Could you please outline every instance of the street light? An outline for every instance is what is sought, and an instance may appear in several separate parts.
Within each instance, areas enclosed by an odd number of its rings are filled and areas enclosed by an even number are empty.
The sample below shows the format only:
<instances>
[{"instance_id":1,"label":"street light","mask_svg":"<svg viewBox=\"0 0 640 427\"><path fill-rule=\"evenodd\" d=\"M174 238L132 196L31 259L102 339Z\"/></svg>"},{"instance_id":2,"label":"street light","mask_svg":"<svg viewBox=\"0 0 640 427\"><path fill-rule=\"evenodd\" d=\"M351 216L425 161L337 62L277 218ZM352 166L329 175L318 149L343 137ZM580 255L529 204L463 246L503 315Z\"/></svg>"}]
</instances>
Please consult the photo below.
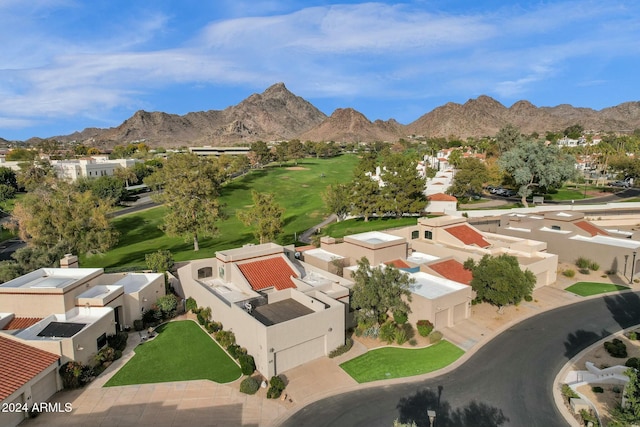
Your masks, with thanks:
<instances>
[{"instance_id":1,"label":"street light","mask_svg":"<svg viewBox=\"0 0 640 427\"><path fill-rule=\"evenodd\" d=\"M635 263L636 259L637 251L634 250L633 252L633 256L631 269L630 280L629 284L632 284L635 271Z\"/></svg>"}]
</instances>

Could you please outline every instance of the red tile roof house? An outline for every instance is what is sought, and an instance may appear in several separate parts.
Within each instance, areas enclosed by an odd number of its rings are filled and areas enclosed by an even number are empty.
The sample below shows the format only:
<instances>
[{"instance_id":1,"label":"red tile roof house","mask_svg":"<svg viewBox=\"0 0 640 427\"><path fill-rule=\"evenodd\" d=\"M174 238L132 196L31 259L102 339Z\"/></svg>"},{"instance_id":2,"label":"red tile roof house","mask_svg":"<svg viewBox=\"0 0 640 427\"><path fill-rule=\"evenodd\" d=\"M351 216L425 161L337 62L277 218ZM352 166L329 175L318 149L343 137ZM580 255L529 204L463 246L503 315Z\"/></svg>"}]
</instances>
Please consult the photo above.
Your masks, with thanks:
<instances>
[{"instance_id":1,"label":"red tile roof house","mask_svg":"<svg viewBox=\"0 0 640 427\"><path fill-rule=\"evenodd\" d=\"M177 270L180 283L179 291L185 298L193 297L199 306L212 308L214 320L222 322L224 327L235 334L237 343L246 348L255 360L258 371L268 378L327 354L345 342L345 324L348 311L350 281L324 271L296 259L295 248L266 243L216 252L215 258L192 261Z\"/></svg>"},{"instance_id":2,"label":"red tile roof house","mask_svg":"<svg viewBox=\"0 0 640 427\"><path fill-rule=\"evenodd\" d=\"M7 427L14 427L24 420L26 413L21 411L24 407L32 408L35 403L46 402L53 394L62 389L62 384L57 372L60 356L32 347L9 335L0 334L0 407L4 409L0 411L0 426Z\"/></svg>"},{"instance_id":3,"label":"red tile roof house","mask_svg":"<svg viewBox=\"0 0 640 427\"><path fill-rule=\"evenodd\" d=\"M640 273L640 241L632 239L634 233L601 227L586 219L584 213L573 211L559 211L536 214L507 214L500 217L500 222L497 233L509 236L542 240L547 243L549 251L558 255L559 261L574 264L578 257L583 257L598 263L602 271L612 271L626 277L631 277L633 258L636 251L636 266L633 270L634 275ZM634 224L637 218L633 218Z\"/></svg>"},{"instance_id":4,"label":"red tile roof house","mask_svg":"<svg viewBox=\"0 0 640 427\"><path fill-rule=\"evenodd\" d=\"M456 197L442 193L437 193L427 196L428 202L425 211L431 214L445 214L449 212L455 212L457 209L457 203L458 201Z\"/></svg>"}]
</instances>

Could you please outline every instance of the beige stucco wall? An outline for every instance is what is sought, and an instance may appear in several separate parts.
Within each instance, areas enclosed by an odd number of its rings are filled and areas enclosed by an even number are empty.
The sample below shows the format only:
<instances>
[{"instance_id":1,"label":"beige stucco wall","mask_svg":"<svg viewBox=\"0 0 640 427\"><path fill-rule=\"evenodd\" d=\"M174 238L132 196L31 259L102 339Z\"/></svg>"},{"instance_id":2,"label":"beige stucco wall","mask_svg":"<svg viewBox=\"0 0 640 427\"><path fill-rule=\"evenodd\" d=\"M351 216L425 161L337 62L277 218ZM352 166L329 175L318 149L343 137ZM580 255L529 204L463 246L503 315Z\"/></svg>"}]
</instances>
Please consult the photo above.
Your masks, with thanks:
<instances>
[{"instance_id":1,"label":"beige stucco wall","mask_svg":"<svg viewBox=\"0 0 640 427\"><path fill-rule=\"evenodd\" d=\"M464 318L470 317L470 310L469 306L470 302L473 297L473 291L469 285L463 289L451 293L434 299L429 299L416 294L412 294L412 300L410 304L412 312L409 315L409 322L415 327L417 320L428 320L432 322L437 330L454 325L453 311L455 306L463 304L465 308ZM449 310L446 322L438 322L436 319L436 313Z\"/></svg>"}]
</instances>

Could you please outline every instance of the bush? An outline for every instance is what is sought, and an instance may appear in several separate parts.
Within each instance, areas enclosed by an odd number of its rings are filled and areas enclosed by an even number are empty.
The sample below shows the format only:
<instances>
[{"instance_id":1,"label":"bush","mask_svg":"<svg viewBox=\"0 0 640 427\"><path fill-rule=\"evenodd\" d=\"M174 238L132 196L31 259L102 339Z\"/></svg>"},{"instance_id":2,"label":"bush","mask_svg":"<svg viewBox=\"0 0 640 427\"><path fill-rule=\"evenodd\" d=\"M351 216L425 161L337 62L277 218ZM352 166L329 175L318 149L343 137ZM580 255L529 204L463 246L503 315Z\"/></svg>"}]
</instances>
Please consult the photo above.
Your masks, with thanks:
<instances>
[{"instance_id":1,"label":"bush","mask_svg":"<svg viewBox=\"0 0 640 427\"><path fill-rule=\"evenodd\" d=\"M396 324L401 325L405 324L408 320L408 316L407 313L403 312L394 312L393 315L394 320Z\"/></svg>"},{"instance_id":2,"label":"bush","mask_svg":"<svg viewBox=\"0 0 640 427\"><path fill-rule=\"evenodd\" d=\"M567 269L562 272L562 273L565 277L572 278L575 276L575 270L571 269Z\"/></svg>"},{"instance_id":3,"label":"bush","mask_svg":"<svg viewBox=\"0 0 640 427\"><path fill-rule=\"evenodd\" d=\"M395 332L395 339L397 344L399 345L403 345L408 339L406 330L402 328L398 328Z\"/></svg>"},{"instance_id":4,"label":"bush","mask_svg":"<svg viewBox=\"0 0 640 427\"><path fill-rule=\"evenodd\" d=\"M175 317L177 312L178 304L179 300L174 294L170 294L160 297L156 302L156 306L157 304L159 310L162 314L163 319L167 319Z\"/></svg>"},{"instance_id":5,"label":"bush","mask_svg":"<svg viewBox=\"0 0 640 427\"><path fill-rule=\"evenodd\" d=\"M637 332L635 331L631 331L628 336L630 340L635 340L639 339L637 337Z\"/></svg>"},{"instance_id":6,"label":"bush","mask_svg":"<svg viewBox=\"0 0 640 427\"><path fill-rule=\"evenodd\" d=\"M137 331L142 331L144 328L144 324L142 319L137 319L133 321L134 330Z\"/></svg>"},{"instance_id":7,"label":"bush","mask_svg":"<svg viewBox=\"0 0 640 427\"><path fill-rule=\"evenodd\" d=\"M108 346L104 347L95 355L94 360L98 366L99 365L116 360L116 350Z\"/></svg>"},{"instance_id":8,"label":"bush","mask_svg":"<svg viewBox=\"0 0 640 427\"><path fill-rule=\"evenodd\" d=\"M107 337L107 342L108 346L113 348L116 350L123 351L126 347L127 342L128 338L128 334L125 332L118 332L117 334L109 335Z\"/></svg>"},{"instance_id":9,"label":"bush","mask_svg":"<svg viewBox=\"0 0 640 427\"><path fill-rule=\"evenodd\" d=\"M569 399L573 398L577 398L580 396L567 384L563 384L561 390L562 395L568 400Z\"/></svg>"},{"instance_id":10,"label":"bush","mask_svg":"<svg viewBox=\"0 0 640 427\"><path fill-rule=\"evenodd\" d=\"M410 347L411 346L416 346L417 344L417 340L412 338L412 339L409 340Z\"/></svg>"},{"instance_id":11,"label":"bush","mask_svg":"<svg viewBox=\"0 0 640 427\"><path fill-rule=\"evenodd\" d=\"M353 344L353 339L349 338L346 338L345 343L330 352L328 357L333 358L341 355L346 353L347 352L352 348Z\"/></svg>"},{"instance_id":12,"label":"bush","mask_svg":"<svg viewBox=\"0 0 640 427\"><path fill-rule=\"evenodd\" d=\"M640 359L636 357L631 357L633 358L629 358L625 363L625 366L637 369L640 369Z\"/></svg>"},{"instance_id":13,"label":"bush","mask_svg":"<svg viewBox=\"0 0 640 427\"><path fill-rule=\"evenodd\" d=\"M602 387L598 386L593 386L592 389L593 392L596 393L603 393L604 391L604 389Z\"/></svg>"},{"instance_id":14,"label":"bush","mask_svg":"<svg viewBox=\"0 0 640 427\"><path fill-rule=\"evenodd\" d=\"M439 331L434 331L429 335L430 343L434 344L438 342L443 339L443 334Z\"/></svg>"},{"instance_id":15,"label":"bush","mask_svg":"<svg viewBox=\"0 0 640 427\"><path fill-rule=\"evenodd\" d=\"M279 398L282 392L285 388L284 381L278 376L273 376L269 381L270 386L267 392L267 397L272 399Z\"/></svg>"},{"instance_id":16,"label":"bush","mask_svg":"<svg viewBox=\"0 0 640 427\"><path fill-rule=\"evenodd\" d=\"M205 326L206 322L207 322L204 318L200 312L198 312L196 316L197 316L197 320L200 325Z\"/></svg>"},{"instance_id":17,"label":"bush","mask_svg":"<svg viewBox=\"0 0 640 427\"><path fill-rule=\"evenodd\" d=\"M587 275L590 274L591 271L587 268L583 268L579 269L579 271L581 274Z\"/></svg>"},{"instance_id":18,"label":"bush","mask_svg":"<svg viewBox=\"0 0 640 427\"><path fill-rule=\"evenodd\" d=\"M195 299L191 297L188 297L185 304L185 309L188 313L188 311L192 311L194 314L197 310L197 303Z\"/></svg>"},{"instance_id":19,"label":"bush","mask_svg":"<svg viewBox=\"0 0 640 427\"><path fill-rule=\"evenodd\" d=\"M530 295L526 295L525 294L524 299L527 302L531 302L533 299L534 298Z\"/></svg>"},{"instance_id":20,"label":"bush","mask_svg":"<svg viewBox=\"0 0 640 427\"><path fill-rule=\"evenodd\" d=\"M74 361L69 361L62 365L59 369L59 373L62 379L63 387L66 389L73 389L81 387L86 384L85 374L84 376L82 372L86 372L85 367L81 363Z\"/></svg>"},{"instance_id":21,"label":"bush","mask_svg":"<svg viewBox=\"0 0 640 427\"><path fill-rule=\"evenodd\" d=\"M243 352L240 346L236 344L232 344L227 347L227 351L234 359L238 359L240 355L245 354L246 350Z\"/></svg>"},{"instance_id":22,"label":"bush","mask_svg":"<svg viewBox=\"0 0 640 427\"><path fill-rule=\"evenodd\" d=\"M395 334L397 329L395 324L392 322L387 322L380 327L379 335L380 339L388 344L394 343L395 338Z\"/></svg>"},{"instance_id":23,"label":"bush","mask_svg":"<svg viewBox=\"0 0 640 427\"><path fill-rule=\"evenodd\" d=\"M617 358L623 358L627 357L627 351L626 346L621 340L616 338L611 341L604 342L604 347L611 356Z\"/></svg>"},{"instance_id":24,"label":"bush","mask_svg":"<svg viewBox=\"0 0 640 427\"><path fill-rule=\"evenodd\" d=\"M159 310L155 308L150 308L143 313L142 319L145 326L154 326L159 323L162 319L162 312Z\"/></svg>"},{"instance_id":25,"label":"bush","mask_svg":"<svg viewBox=\"0 0 640 427\"><path fill-rule=\"evenodd\" d=\"M434 325L428 320L419 320L416 324L418 331L419 334L423 337L427 337L433 331Z\"/></svg>"},{"instance_id":26,"label":"bush","mask_svg":"<svg viewBox=\"0 0 640 427\"><path fill-rule=\"evenodd\" d=\"M256 378L252 377L247 377L241 382L240 387L240 392L251 395L255 394L259 389L260 387L260 383Z\"/></svg>"},{"instance_id":27,"label":"bush","mask_svg":"<svg viewBox=\"0 0 640 427\"><path fill-rule=\"evenodd\" d=\"M589 265L589 269L593 271L598 271L600 268L599 264L595 262L591 262Z\"/></svg>"},{"instance_id":28,"label":"bush","mask_svg":"<svg viewBox=\"0 0 640 427\"><path fill-rule=\"evenodd\" d=\"M243 375L250 375L254 372L256 368L255 363L253 356L246 354L241 354L238 359L241 369Z\"/></svg>"},{"instance_id":29,"label":"bush","mask_svg":"<svg viewBox=\"0 0 640 427\"><path fill-rule=\"evenodd\" d=\"M591 261L588 259L583 257L579 257L576 261L575 263L578 268L581 269L587 269L590 267Z\"/></svg>"},{"instance_id":30,"label":"bush","mask_svg":"<svg viewBox=\"0 0 640 427\"><path fill-rule=\"evenodd\" d=\"M235 344L235 335L230 331L226 331L222 330L215 333L215 338L218 342L223 348L227 348L233 344Z\"/></svg>"}]
</instances>

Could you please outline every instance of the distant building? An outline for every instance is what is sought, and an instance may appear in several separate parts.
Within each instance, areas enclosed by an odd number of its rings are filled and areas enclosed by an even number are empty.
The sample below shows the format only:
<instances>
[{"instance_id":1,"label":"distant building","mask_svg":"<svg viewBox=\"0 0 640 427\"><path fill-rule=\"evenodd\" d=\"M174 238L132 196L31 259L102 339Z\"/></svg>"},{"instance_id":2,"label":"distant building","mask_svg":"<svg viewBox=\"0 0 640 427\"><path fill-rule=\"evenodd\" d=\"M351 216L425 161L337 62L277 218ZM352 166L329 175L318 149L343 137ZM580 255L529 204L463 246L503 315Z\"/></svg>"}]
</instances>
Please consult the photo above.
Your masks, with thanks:
<instances>
[{"instance_id":1,"label":"distant building","mask_svg":"<svg viewBox=\"0 0 640 427\"><path fill-rule=\"evenodd\" d=\"M116 169L121 167L126 168L131 167L140 160L130 159L110 159L106 156L93 156L79 159L69 160L52 160L51 163L59 178L65 179L74 182L80 178L96 178L104 176L113 176Z\"/></svg>"},{"instance_id":2,"label":"distant building","mask_svg":"<svg viewBox=\"0 0 640 427\"><path fill-rule=\"evenodd\" d=\"M205 146L201 147L189 147L189 152L201 156L213 156L218 157L222 155L246 155L250 152L251 148L249 147L236 146L224 147L220 147Z\"/></svg>"}]
</instances>

